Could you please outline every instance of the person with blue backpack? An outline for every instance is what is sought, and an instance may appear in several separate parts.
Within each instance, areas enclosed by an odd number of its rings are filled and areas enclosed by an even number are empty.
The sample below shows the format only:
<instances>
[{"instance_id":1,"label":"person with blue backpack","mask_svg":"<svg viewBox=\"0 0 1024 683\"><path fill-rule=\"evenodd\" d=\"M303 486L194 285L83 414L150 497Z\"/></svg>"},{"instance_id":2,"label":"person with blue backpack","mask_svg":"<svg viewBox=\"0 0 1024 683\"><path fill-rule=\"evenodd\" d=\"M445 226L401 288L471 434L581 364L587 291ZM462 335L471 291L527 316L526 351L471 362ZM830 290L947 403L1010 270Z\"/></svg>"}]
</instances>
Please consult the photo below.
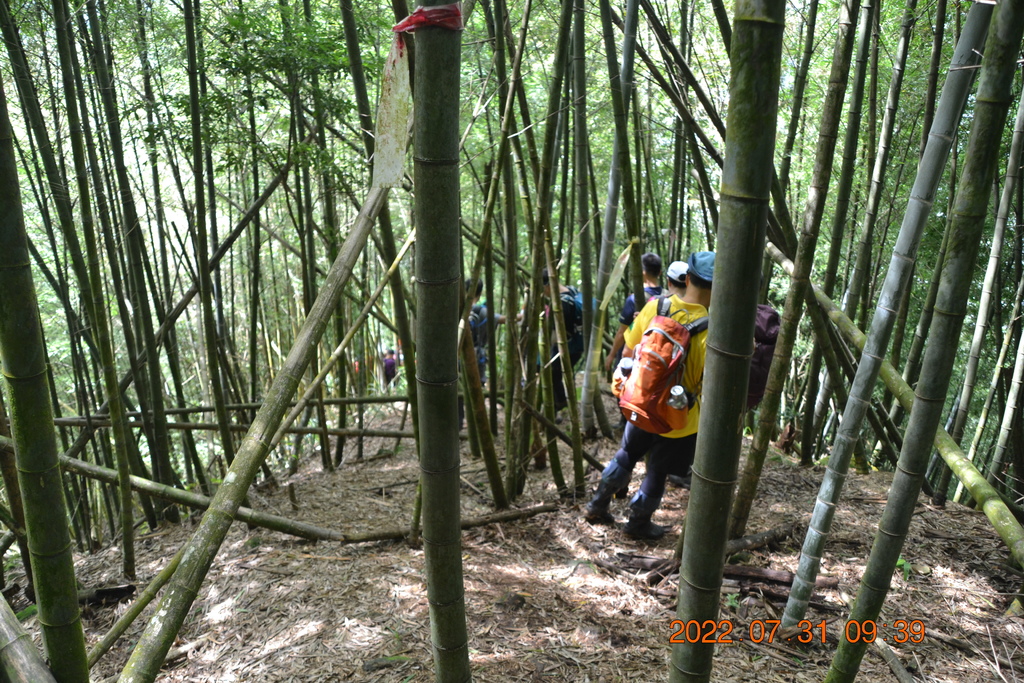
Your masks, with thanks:
<instances>
[{"instance_id":1,"label":"person with blue backpack","mask_svg":"<svg viewBox=\"0 0 1024 683\"><path fill-rule=\"evenodd\" d=\"M582 356L584 349L583 326L583 294L575 288L559 283L559 298L565 325L571 367L575 368ZM556 362L551 362L555 412L567 407L568 403L563 378L561 361L556 360L558 353L557 342L552 339L549 358ZM546 267L542 271L542 283L545 295L550 301L551 293L548 271Z\"/></svg>"},{"instance_id":2,"label":"person with blue backpack","mask_svg":"<svg viewBox=\"0 0 1024 683\"><path fill-rule=\"evenodd\" d=\"M483 292L483 280L476 280L475 293L470 294L473 283L473 278L467 278L465 282L467 296L472 296L472 304L468 319L471 335L476 353L479 369L481 384L486 385L487 369L487 360L488 334L487 323L490 313L486 302L480 304L479 300ZM506 316L499 314L494 314L494 324L502 324L506 322Z\"/></svg>"},{"instance_id":3,"label":"person with blue backpack","mask_svg":"<svg viewBox=\"0 0 1024 683\"><path fill-rule=\"evenodd\" d=\"M647 302L624 337L625 349L616 376L615 392L627 422L618 451L603 471L598 487L586 508L585 519L594 524L614 524L616 520L608 509L613 495L628 484L636 464L647 455L646 476L629 504L630 514L623 531L632 538L658 540L668 531L651 519L660 505L668 474L685 475L693 462L699 418L707 336L708 308L710 304L715 252L705 251L692 254L687 263L673 262L668 269L668 295Z\"/></svg>"}]
</instances>

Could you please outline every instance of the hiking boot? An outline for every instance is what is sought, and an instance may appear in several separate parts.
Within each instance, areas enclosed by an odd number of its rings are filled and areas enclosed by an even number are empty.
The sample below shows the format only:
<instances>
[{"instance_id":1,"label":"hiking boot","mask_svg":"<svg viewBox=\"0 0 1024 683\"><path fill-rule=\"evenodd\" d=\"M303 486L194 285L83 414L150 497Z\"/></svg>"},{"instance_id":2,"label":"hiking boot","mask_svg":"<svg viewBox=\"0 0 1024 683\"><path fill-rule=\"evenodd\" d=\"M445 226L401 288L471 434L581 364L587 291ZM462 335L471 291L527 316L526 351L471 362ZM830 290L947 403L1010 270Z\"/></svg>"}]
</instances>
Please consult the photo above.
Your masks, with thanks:
<instances>
[{"instance_id":1,"label":"hiking boot","mask_svg":"<svg viewBox=\"0 0 1024 683\"><path fill-rule=\"evenodd\" d=\"M663 537L668 529L652 522L651 518L660 505L661 496L654 497L646 494L642 489L635 494L629 505L630 511L629 518L623 530L626 535L638 539L657 540Z\"/></svg>"},{"instance_id":2,"label":"hiking boot","mask_svg":"<svg viewBox=\"0 0 1024 683\"><path fill-rule=\"evenodd\" d=\"M613 460L602 473L602 477L592 498L586 507L585 518L589 523L610 524L615 524L615 519L608 510L613 496L621 489L628 489L628 483L631 472L623 468Z\"/></svg>"},{"instance_id":3,"label":"hiking boot","mask_svg":"<svg viewBox=\"0 0 1024 683\"><path fill-rule=\"evenodd\" d=\"M588 523L593 524L616 525L616 520L609 510L607 504L603 505L592 502L587 504L585 511L584 518Z\"/></svg>"},{"instance_id":4,"label":"hiking boot","mask_svg":"<svg viewBox=\"0 0 1024 683\"><path fill-rule=\"evenodd\" d=\"M632 514L623 529L626 535L636 539L649 540L659 540L665 535L668 529L651 521L649 517L639 517Z\"/></svg>"},{"instance_id":5,"label":"hiking boot","mask_svg":"<svg viewBox=\"0 0 1024 683\"><path fill-rule=\"evenodd\" d=\"M667 480L669 483L676 487L689 490L691 486L691 476L668 475Z\"/></svg>"}]
</instances>

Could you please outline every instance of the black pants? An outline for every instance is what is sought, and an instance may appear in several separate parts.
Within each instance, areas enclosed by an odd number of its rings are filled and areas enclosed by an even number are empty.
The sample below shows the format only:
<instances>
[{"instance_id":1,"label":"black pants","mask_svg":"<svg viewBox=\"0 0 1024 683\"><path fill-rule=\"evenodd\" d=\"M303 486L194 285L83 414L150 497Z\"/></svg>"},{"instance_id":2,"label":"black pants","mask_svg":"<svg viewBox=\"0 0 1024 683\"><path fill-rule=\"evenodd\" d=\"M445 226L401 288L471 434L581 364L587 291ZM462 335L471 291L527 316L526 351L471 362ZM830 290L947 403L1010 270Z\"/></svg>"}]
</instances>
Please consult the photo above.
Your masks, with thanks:
<instances>
[{"instance_id":1,"label":"black pants","mask_svg":"<svg viewBox=\"0 0 1024 683\"><path fill-rule=\"evenodd\" d=\"M647 455L646 475L639 489L646 496L660 500L664 492L666 479L671 474L682 476L688 475L694 458L696 441L696 434L680 438L669 438L647 432L629 423L626 427L618 450L613 460L620 468L631 472L637 463Z\"/></svg>"},{"instance_id":2,"label":"black pants","mask_svg":"<svg viewBox=\"0 0 1024 683\"><path fill-rule=\"evenodd\" d=\"M554 402L556 409L567 405L567 398L563 381L563 376L561 358L558 358L551 362L553 392L554 396ZM583 355L583 348L577 350L570 348L570 363L574 370ZM550 358L555 358L558 353L557 345L551 347Z\"/></svg>"}]
</instances>

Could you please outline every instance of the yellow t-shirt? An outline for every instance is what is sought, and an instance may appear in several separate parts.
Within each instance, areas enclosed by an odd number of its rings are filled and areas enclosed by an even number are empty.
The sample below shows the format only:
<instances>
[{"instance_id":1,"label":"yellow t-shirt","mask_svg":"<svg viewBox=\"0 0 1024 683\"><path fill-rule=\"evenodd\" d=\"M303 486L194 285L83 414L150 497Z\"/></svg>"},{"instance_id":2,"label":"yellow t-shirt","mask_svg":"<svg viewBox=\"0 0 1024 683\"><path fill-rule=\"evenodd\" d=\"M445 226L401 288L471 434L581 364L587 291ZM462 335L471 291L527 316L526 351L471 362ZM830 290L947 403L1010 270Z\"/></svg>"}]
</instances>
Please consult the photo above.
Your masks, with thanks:
<instances>
[{"instance_id":1,"label":"yellow t-shirt","mask_svg":"<svg viewBox=\"0 0 1024 683\"><path fill-rule=\"evenodd\" d=\"M668 438L679 438L695 434L698 430L706 349L707 329L691 339L690 347L683 374L683 387L697 399L689 411L686 426L681 429L672 431L662 435ZM632 349L638 344L650 323L657 314L658 299L651 299L644 307L624 334L625 345ZM685 302L674 294L670 298L669 316L681 324L687 324L709 314L703 305Z\"/></svg>"}]
</instances>

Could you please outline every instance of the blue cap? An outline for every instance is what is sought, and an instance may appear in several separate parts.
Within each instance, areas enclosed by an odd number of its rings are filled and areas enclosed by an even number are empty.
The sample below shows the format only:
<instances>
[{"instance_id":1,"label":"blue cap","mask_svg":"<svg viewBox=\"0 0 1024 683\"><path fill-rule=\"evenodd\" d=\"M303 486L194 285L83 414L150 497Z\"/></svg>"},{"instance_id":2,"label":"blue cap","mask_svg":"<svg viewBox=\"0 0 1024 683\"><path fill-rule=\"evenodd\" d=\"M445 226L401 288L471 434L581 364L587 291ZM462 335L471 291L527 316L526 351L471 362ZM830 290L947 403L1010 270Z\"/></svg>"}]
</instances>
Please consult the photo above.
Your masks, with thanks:
<instances>
[{"instance_id":1,"label":"blue cap","mask_svg":"<svg viewBox=\"0 0 1024 683\"><path fill-rule=\"evenodd\" d=\"M694 276L709 283L713 281L713 274L715 259L715 252L709 251L704 251L691 254L688 261L689 273Z\"/></svg>"}]
</instances>

